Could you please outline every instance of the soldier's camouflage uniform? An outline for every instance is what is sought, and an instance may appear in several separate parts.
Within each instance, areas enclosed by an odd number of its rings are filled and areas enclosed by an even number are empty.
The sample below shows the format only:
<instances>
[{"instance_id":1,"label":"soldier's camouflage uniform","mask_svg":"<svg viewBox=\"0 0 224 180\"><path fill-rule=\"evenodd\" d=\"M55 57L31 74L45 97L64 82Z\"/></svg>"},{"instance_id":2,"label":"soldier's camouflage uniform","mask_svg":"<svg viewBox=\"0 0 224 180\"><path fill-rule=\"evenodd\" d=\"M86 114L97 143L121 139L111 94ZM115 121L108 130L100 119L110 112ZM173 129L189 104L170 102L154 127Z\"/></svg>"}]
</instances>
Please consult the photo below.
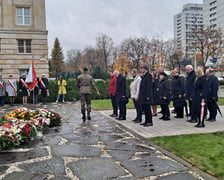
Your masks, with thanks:
<instances>
[{"instance_id":1,"label":"soldier's camouflage uniform","mask_svg":"<svg viewBox=\"0 0 224 180\"><path fill-rule=\"evenodd\" d=\"M94 82L94 81L93 77L86 72L83 72L82 74L78 76L77 81L76 83L78 88L80 88L80 93L81 107L81 111L84 117L85 115L85 110L86 112L85 106L85 102L87 105L87 113L88 117L90 117L91 107L91 87L92 85L97 92L98 90Z\"/></svg>"}]
</instances>

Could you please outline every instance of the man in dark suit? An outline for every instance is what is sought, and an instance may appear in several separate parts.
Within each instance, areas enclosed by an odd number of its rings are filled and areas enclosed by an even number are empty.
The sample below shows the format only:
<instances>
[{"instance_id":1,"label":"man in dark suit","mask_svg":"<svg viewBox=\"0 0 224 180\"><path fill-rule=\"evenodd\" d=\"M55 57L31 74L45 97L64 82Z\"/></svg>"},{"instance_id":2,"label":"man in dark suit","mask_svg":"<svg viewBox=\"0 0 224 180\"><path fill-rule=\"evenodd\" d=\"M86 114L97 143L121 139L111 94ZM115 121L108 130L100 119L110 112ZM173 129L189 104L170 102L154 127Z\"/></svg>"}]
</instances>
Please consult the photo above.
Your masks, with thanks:
<instances>
[{"instance_id":1,"label":"man in dark suit","mask_svg":"<svg viewBox=\"0 0 224 180\"><path fill-rule=\"evenodd\" d=\"M152 114L150 105L152 102L152 96L153 98L152 91L152 76L149 72L148 65L146 64L142 64L140 68L140 70L142 74L142 78L140 86L139 99L140 100L138 100L142 107L142 109L145 113L145 122L140 124L146 127L147 126L151 126L153 125L152 118Z\"/></svg>"},{"instance_id":2,"label":"man in dark suit","mask_svg":"<svg viewBox=\"0 0 224 180\"><path fill-rule=\"evenodd\" d=\"M208 90L207 95L207 105L209 112L209 118L207 120L211 122L217 121L216 120L217 113L218 105L217 107L218 95L219 83L217 78L213 73L212 75L212 70L208 69L206 69L205 74L207 77L207 86Z\"/></svg>"},{"instance_id":3,"label":"man in dark suit","mask_svg":"<svg viewBox=\"0 0 224 180\"><path fill-rule=\"evenodd\" d=\"M115 119L120 120L126 120L126 102L125 102L127 98L126 97L126 78L120 73L115 74L117 75L116 89L116 93L117 101L119 109L119 117Z\"/></svg>"}]
</instances>

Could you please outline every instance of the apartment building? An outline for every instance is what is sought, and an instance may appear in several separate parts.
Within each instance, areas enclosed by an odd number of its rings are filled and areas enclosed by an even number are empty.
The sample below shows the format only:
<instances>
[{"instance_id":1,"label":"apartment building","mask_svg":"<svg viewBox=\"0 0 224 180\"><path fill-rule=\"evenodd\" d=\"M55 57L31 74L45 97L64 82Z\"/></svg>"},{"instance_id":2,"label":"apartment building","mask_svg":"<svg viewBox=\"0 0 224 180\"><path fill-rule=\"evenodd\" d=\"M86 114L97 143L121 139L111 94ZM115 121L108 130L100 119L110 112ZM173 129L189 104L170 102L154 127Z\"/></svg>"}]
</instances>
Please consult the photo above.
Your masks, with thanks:
<instances>
[{"instance_id":1,"label":"apartment building","mask_svg":"<svg viewBox=\"0 0 224 180\"><path fill-rule=\"evenodd\" d=\"M18 79L23 73L27 73L29 67L33 62L36 72L37 76L39 76L43 73L48 76L49 72L48 61L48 45L47 39L48 33L46 29L46 21L45 4L45 0L0 0L0 72L4 78L8 79L8 74L13 74L14 78Z\"/></svg>"},{"instance_id":2,"label":"apartment building","mask_svg":"<svg viewBox=\"0 0 224 180\"><path fill-rule=\"evenodd\" d=\"M185 5L184 4L182 11L174 16L174 37L177 43L177 50L182 52L184 57L184 60L190 60L195 53L196 50L191 46L193 40L190 36L190 34L195 26L203 26L203 5L201 4L195 4L189 3Z\"/></svg>"},{"instance_id":3,"label":"apartment building","mask_svg":"<svg viewBox=\"0 0 224 180\"><path fill-rule=\"evenodd\" d=\"M208 26L216 28L221 28L224 33L224 0L203 0L203 7L204 19L204 23L207 27Z\"/></svg>"}]
</instances>

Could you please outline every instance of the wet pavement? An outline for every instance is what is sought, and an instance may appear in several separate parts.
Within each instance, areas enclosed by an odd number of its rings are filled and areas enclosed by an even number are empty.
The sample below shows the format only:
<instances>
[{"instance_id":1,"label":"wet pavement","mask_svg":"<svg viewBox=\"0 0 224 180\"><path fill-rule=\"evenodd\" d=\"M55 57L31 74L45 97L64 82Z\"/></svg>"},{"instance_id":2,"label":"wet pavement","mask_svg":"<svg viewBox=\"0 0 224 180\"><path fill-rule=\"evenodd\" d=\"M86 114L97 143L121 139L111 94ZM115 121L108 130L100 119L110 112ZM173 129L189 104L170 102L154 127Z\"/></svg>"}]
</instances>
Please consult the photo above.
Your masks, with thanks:
<instances>
[{"instance_id":1,"label":"wet pavement","mask_svg":"<svg viewBox=\"0 0 224 180\"><path fill-rule=\"evenodd\" d=\"M39 180L45 179L56 180L107 180L151 180L155 179L162 180L187 180L206 179L213 178L192 167L183 161L180 161L175 157L155 146L146 142L144 138L133 133L105 115L100 112L94 111L91 114L93 119L84 123L82 121L78 103L67 102L63 104L59 103L53 103L45 105L32 105L32 104L25 106L32 109L43 108L59 113L62 117L62 124L60 127L52 128L45 132L43 139L35 139L24 145L19 148L9 151L4 151L0 152L0 179L11 180L28 180L32 179ZM18 106L11 107L6 105L0 111L1 116L13 109L20 107Z\"/></svg>"}]
</instances>

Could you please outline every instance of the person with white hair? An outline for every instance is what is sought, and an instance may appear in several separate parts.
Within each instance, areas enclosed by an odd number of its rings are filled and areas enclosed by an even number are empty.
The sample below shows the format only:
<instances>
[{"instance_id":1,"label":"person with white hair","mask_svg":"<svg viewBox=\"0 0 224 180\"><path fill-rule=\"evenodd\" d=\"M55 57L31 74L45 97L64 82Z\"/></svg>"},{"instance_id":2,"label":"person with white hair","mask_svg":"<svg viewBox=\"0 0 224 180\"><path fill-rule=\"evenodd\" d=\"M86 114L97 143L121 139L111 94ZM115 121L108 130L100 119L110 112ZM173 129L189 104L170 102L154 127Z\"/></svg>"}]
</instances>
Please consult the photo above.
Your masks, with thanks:
<instances>
[{"instance_id":1,"label":"person with white hair","mask_svg":"<svg viewBox=\"0 0 224 180\"><path fill-rule=\"evenodd\" d=\"M191 65L187 65L185 68L186 72L187 72L186 89L186 98L188 99L189 109L190 114L188 115L192 118L191 119L187 121L189 122L193 122L192 123L198 122L196 120L196 117L193 117L193 106L192 101L194 94L194 85L196 78L195 71L193 70L193 66Z\"/></svg>"}]
</instances>

